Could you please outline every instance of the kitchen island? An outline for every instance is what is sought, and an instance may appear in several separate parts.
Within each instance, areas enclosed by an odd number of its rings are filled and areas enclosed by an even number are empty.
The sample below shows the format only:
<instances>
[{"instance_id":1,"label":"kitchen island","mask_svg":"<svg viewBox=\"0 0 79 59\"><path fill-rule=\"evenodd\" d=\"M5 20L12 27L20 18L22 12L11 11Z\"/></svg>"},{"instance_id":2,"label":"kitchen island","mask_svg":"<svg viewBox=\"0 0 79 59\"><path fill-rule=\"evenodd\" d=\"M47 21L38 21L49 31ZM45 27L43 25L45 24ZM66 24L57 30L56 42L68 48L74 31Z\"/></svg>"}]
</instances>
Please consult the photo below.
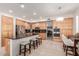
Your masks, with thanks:
<instances>
[{"instance_id":1,"label":"kitchen island","mask_svg":"<svg viewBox=\"0 0 79 59\"><path fill-rule=\"evenodd\" d=\"M18 56L19 54L19 46L21 42L26 42L30 40L30 39L34 39L40 36L38 35L33 35L31 36L30 36L18 39L10 39L10 55L13 56Z\"/></svg>"}]
</instances>

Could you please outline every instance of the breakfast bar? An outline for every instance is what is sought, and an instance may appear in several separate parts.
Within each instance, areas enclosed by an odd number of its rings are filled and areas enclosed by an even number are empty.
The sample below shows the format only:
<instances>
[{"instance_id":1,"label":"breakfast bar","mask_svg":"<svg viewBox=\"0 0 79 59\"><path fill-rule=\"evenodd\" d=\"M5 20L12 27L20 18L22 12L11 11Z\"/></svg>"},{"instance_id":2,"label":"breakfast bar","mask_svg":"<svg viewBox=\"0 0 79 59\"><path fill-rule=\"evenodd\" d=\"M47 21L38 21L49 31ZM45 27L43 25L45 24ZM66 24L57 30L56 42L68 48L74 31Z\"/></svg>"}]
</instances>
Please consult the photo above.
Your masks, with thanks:
<instances>
[{"instance_id":1,"label":"breakfast bar","mask_svg":"<svg viewBox=\"0 0 79 59\"><path fill-rule=\"evenodd\" d=\"M32 39L33 40L34 38L34 40L38 37L40 36L38 35L31 35L33 36L24 37L26 38L15 39L11 39L10 42L11 42L10 45L10 50L13 52L10 52L10 55L15 56L19 55L19 48L20 44L24 42L25 43L26 43Z\"/></svg>"}]
</instances>

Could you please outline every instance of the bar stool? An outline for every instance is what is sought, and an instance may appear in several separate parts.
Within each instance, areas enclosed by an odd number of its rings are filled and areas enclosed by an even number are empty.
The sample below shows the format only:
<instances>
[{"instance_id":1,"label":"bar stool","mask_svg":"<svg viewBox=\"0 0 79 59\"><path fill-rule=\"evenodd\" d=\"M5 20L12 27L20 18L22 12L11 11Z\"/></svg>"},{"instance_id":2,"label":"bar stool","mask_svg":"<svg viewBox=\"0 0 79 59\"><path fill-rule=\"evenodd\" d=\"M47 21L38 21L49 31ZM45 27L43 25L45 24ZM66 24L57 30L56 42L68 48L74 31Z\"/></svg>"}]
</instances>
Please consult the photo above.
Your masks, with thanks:
<instances>
[{"instance_id":1,"label":"bar stool","mask_svg":"<svg viewBox=\"0 0 79 59\"><path fill-rule=\"evenodd\" d=\"M35 46L38 48L39 41L36 37L34 40L35 42Z\"/></svg>"},{"instance_id":2,"label":"bar stool","mask_svg":"<svg viewBox=\"0 0 79 59\"><path fill-rule=\"evenodd\" d=\"M34 50L37 46L38 48L38 40L36 38L32 38L30 41L31 46L33 46Z\"/></svg>"},{"instance_id":3,"label":"bar stool","mask_svg":"<svg viewBox=\"0 0 79 59\"><path fill-rule=\"evenodd\" d=\"M19 53L20 56L22 52L23 53L25 57L27 51L29 51L29 55L31 53L31 49L30 42L24 42L20 43L20 45L19 50L20 48ZM27 48L27 46L28 46L28 47Z\"/></svg>"},{"instance_id":4,"label":"bar stool","mask_svg":"<svg viewBox=\"0 0 79 59\"><path fill-rule=\"evenodd\" d=\"M35 38L38 39L38 43L39 45L42 44L42 38L40 37Z\"/></svg>"},{"instance_id":5,"label":"bar stool","mask_svg":"<svg viewBox=\"0 0 79 59\"><path fill-rule=\"evenodd\" d=\"M39 40L37 38L36 42L36 46L37 48L39 44Z\"/></svg>"},{"instance_id":6,"label":"bar stool","mask_svg":"<svg viewBox=\"0 0 79 59\"><path fill-rule=\"evenodd\" d=\"M34 40L30 40L30 46L32 50L32 46L35 50L35 45L36 47L35 42Z\"/></svg>"}]
</instances>

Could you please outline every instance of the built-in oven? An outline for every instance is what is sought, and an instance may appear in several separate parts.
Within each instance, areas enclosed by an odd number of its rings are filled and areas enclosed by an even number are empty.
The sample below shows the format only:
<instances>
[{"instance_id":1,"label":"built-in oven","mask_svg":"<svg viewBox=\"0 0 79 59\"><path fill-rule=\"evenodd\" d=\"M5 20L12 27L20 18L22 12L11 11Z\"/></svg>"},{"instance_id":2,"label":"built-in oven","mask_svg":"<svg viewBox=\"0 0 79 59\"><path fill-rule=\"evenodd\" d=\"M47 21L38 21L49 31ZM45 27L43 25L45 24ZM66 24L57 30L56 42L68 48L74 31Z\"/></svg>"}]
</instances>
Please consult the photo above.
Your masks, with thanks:
<instances>
[{"instance_id":1,"label":"built-in oven","mask_svg":"<svg viewBox=\"0 0 79 59\"><path fill-rule=\"evenodd\" d=\"M52 30L47 30L47 37L52 37Z\"/></svg>"}]
</instances>

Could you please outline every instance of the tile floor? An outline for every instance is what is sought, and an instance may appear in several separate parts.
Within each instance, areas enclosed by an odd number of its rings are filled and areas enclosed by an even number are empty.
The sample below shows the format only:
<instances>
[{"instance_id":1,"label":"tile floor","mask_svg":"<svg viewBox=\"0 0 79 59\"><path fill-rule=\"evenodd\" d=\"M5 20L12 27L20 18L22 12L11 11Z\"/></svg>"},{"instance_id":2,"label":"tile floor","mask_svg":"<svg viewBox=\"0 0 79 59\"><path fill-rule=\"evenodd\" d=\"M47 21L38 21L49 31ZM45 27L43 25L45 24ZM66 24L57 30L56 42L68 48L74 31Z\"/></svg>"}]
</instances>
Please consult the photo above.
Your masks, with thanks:
<instances>
[{"instance_id":1,"label":"tile floor","mask_svg":"<svg viewBox=\"0 0 79 59\"><path fill-rule=\"evenodd\" d=\"M26 54L29 56L65 56L65 52L63 51L62 42L61 41L51 40L43 40L42 46L41 44L37 49L33 50L35 49L33 49L31 54L30 55Z\"/></svg>"}]
</instances>

